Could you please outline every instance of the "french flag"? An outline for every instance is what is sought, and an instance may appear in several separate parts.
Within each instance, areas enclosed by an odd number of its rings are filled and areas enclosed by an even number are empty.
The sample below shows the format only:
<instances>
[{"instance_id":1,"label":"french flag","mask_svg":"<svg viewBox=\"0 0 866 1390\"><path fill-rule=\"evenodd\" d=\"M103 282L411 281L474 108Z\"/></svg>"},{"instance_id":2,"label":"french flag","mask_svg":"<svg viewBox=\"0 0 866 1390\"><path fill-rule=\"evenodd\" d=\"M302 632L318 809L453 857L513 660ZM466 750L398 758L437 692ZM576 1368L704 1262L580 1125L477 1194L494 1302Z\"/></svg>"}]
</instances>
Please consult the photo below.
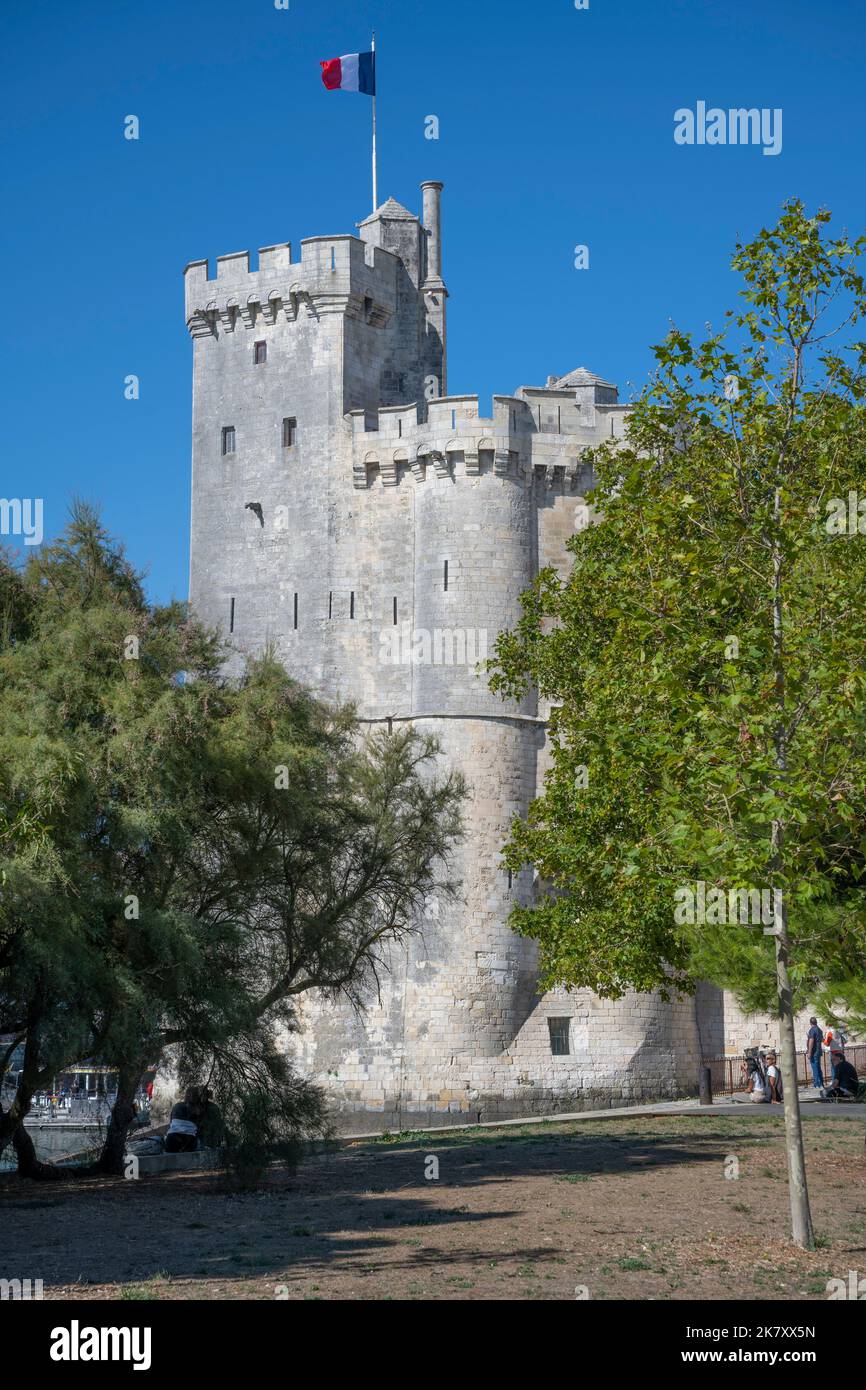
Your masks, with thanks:
<instances>
[{"instance_id":1,"label":"french flag","mask_svg":"<svg viewBox=\"0 0 866 1390\"><path fill-rule=\"evenodd\" d=\"M343 90L375 96L375 51L345 55L321 62L323 84L329 90Z\"/></svg>"}]
</instances>

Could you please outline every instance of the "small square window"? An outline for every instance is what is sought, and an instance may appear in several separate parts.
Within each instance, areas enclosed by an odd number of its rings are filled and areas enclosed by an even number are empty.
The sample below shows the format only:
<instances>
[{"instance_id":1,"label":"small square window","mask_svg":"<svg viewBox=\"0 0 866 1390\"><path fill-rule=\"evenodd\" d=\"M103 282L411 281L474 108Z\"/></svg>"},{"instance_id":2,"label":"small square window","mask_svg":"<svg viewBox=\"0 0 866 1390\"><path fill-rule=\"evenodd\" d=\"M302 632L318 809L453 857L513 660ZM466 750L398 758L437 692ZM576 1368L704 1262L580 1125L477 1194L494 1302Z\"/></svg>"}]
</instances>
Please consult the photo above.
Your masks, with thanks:
<instances>
[{"instance_id":1,"label":"small square window","mask_svg":"<svg viewBox=\"0 0 866 1390\"><path fill-rule=\"evenodd\" d=\"M292 447L295 442L297 426L297 420L293 417L287 417L283 419L282 428L282 443L284 448Z\"/></svg>"},{"instance_id":2,"label":"small square window","mask_svg":"<svg viewBox=\"0 0 866 1390\"><path fill-rule=\"evenodd\" d=\"M234 454L236 450L236 436L234 427L229 426L222 429L222 455Z\"/></svg>"},{"instance_id":3,"label":"small square window","mask_svg":"<svg viewBox=\"0 0 866 1390\"><path fill-rule=\"evenodd\" d=\"M255 365L265 364L267 357L267 344L265 340L255 342L254 347L254 361Z\"/></svg>"},{"instance_id":4,"label":"small square window","mask_svg":"<svg viewBox=\"0 0 866 1390\"><path fill-rule=\"evenodd\" d=\"M551 1049L552 1055L570 1055L570 1018L566 1017L548 1018Z\"/></svg>"}]
</instances>

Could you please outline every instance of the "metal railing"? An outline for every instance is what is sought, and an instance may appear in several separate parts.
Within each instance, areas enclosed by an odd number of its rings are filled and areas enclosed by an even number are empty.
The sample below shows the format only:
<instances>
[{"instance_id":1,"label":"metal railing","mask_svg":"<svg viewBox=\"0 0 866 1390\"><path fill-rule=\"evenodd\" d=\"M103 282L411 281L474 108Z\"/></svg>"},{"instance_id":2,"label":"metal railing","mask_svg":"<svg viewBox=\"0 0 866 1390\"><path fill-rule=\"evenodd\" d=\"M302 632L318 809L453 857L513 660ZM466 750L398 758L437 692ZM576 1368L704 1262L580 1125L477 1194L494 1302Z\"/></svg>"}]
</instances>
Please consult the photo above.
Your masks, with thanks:
<instances>
[{"instance_id":1,"label":"metal railing","mask_svg":"<svg viewBox=\"0 0 866 1390\"><path fill-rule=\"evenodd\" d=\"M743 1056L719 1056L703 1058L701 1065L710 1069L714 1094L732 1094L746 1091L746 1085L742 1075ZM846 1045L845 1057L853 1066L862 1080L866 1079L866 1045ZM798 1084L811 1087L813 1080L810 1064L804 1053L800 1052L797 1057ZM829 1084L831 1073L831 1064L829 1054L822 1053L822 1072L825 1084Z\"/></svg>"}]
</instances>

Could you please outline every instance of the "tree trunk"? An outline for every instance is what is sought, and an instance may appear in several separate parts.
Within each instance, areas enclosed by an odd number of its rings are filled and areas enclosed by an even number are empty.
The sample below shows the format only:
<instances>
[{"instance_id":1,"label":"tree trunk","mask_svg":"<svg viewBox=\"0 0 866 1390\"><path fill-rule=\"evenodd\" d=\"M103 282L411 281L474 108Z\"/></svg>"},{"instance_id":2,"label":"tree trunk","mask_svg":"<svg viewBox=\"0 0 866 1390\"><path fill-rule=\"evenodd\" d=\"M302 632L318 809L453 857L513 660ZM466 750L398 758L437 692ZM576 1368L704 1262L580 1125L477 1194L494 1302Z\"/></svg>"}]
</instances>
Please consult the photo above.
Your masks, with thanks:
<instances>
[{"instance_id":1,"label":"tree trunk","mask_svg":"<svg viewBox=\"0 0 866 1390\"><path fill-rule=\"evenodd\" d=\"M774 883L774 924L772 932L776 939L776 973L781 1043L780 1051L789 1193L792 1223L792 1237L795 1243L805 1249L814 1249L814 1237L807 1186L802 1125L797 1084L797 1064L792 992L788 968L789 947L786 891ZM783 796L788 763L788 734L785 718L786 685L783 634L783 566L779 534L782 524L781 490L777 485L774 498L773 581L773 657L777 719L775 738L775 763L779 778L779 795ZM781 819L773 819L771 838L771 860L773 873L782 879L784 867L784 830Z\"/></svg>"},{"instance_id":2,"label":"tree trunk","mask_svg":"<svg viewBox=\"0 0 866 1390\"><path fill-rule=\"evenodd\" d=\"M13 1137L13 1145L16 1151L19 1176L39 1181L63 1179L68 1178L68 1173L50 1163L44 1162L38 1159L32 1139L23 1121L16 1130Z\"/></svg>"},{"instance_id":3,"label":"tree trunk","mask_svg":"<svg viewBox=\"0 0 866 1390\"><path fill-rule=\"evenodd\" d=\"M13 1143L16 1132L23 1123L31 1108L32 1096L40 1083L40 1074L38 1068L38 1043L36 1033L37 1012L33 1007L28 1014L28 1030L26 1034L23 1066L19 1076L14 1098L8 1110L0 1112L0 1155L9 1144Z\"/></svg>"},{"instance_id":4,"label":"tree trunk","mask_svg":"<svg viewBox=\"0 0 866 1390\"><path fill-rule=\"evenodd\" d=\"M15 1133L22 1123L29 1108L29 1097L25 1106L19 1092L15 1097L9 1109L0 1113L0 1156L9 1144L13 1142Z\"/></svg>"},{"instance_id":5,"label":"tree trunk","mask_svg":"<svg viewBox=\"0 0 866 1390\"><path fill-rule=\"evenodd\" d=\"M814 1236L807 1185L802 1125L797 1082L797 1062L794 1017L788 970L789 947L787 934L786 907L783 900L777 911L776 934L776 964L781 1044L780 1052L789 1190L793 1240L797 1245L810 1250L814 1248Z\"/></svg>"},{"instance_id":6,"label":"tree trunk","mask_svg":"<svg viewBox=\"0 0 866 1390\"><path fill-rule=\"evenodd\" d=\"M39 1056L38 1009L35 1004L29 1015L23 1065L13 1103L0 1120L0 1152L10 1140L15 1150L19 1175L39 1180L62 1175L52 1165L43 1163L37 1158L32 1140L25 1126L25 1121L31 1107L33 1093L47 1080L46 1075L39 1067Z\"/></svg>"},{"instance_id":7,"label":"tree trunk","mask_svg":"<svg viewBox=\"0 0 866 1390\"><path fill-rule=\"evenodd\" d=\"M145 1069L142 1064L137 1063L129 1066L121 1066L119 1070L117 1096L111 1115L102 1152L95 1166L97 1172L122 1176L124 1171L124 1156L128 1131L134 1115L134 1099Z\"/></svg>"}]
</instances>

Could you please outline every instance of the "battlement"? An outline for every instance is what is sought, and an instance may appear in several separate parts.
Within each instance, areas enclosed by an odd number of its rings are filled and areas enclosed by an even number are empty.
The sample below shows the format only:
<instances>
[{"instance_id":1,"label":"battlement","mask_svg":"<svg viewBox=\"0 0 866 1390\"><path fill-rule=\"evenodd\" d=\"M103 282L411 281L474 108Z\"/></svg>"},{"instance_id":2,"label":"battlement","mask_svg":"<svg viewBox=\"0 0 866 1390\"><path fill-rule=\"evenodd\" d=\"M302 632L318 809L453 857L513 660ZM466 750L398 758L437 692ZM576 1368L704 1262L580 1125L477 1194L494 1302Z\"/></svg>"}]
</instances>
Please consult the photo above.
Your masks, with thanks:
<instances>
[{"instance_id":1,"label":"battlement","mask_svg":"<svg viewBox=\"0 0 866 1390\"><path fill-rule=\"evenodd\" d=\"M186 321L192 337L199 337L233 330L238 322L251 329L260 318L272 324L281 313L291 322L301 310L315 317L324 312L348 312L382 327L395 312L398 259L393 253L349 235L310 237L301 241L301 260L293 261L290 242L259 249L258 269L251 270L248 250L216 257L216 276L210 277L208 260L191 261L184 270Z\"/></svg>"},{"instance_id":2,"label":"battlement","mask_svg":"<svg viewBox=\"0 0 866 1390\"><path fill-rule=\"evenodd\" d=\"M446 396L425 403L423 411L417 403L380 409L375 413L357 409L346 416L351 433L354 487L363 490L375 484L396 488L409 473L417 483L432 477L474 476L488 471L500 477L520 478L526 486L539 479L549 486L572 491L589 485L582 453L612 436L607 424L610 408L604 408L591 424L580 422L573 413L569 432L539 430L531 404L516 397L494 396L491 417L480 415L477 396ZM612 437L622 437L625 421L625 408L613 407L616 426Z\"/></svg>"}]
</instances>

